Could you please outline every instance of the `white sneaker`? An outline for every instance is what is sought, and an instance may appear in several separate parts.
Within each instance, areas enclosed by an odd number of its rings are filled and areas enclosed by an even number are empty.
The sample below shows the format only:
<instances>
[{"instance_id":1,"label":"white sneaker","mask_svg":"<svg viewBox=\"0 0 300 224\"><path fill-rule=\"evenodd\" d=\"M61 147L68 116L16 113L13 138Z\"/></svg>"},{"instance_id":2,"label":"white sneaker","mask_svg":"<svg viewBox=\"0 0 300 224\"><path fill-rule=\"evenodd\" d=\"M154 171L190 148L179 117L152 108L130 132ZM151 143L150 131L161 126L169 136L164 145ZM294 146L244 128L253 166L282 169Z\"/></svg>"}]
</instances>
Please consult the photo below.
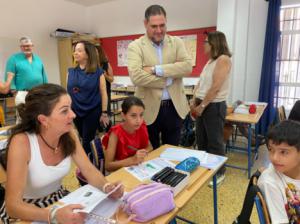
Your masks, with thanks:
<instances>
[{"instance_id":1,"label":"white sneaker","mask_svg":"<svg viewBox=\"0 0 300 224\"><path fill-rule=\"evenodd\" d=\"M225 174L217 174L216 179L216 185L219 186L222 182L223 184L223 182L225 178ZM210 181L208 186L212 188L213 186L213 180Z\"/></svg>"}]
</instances>

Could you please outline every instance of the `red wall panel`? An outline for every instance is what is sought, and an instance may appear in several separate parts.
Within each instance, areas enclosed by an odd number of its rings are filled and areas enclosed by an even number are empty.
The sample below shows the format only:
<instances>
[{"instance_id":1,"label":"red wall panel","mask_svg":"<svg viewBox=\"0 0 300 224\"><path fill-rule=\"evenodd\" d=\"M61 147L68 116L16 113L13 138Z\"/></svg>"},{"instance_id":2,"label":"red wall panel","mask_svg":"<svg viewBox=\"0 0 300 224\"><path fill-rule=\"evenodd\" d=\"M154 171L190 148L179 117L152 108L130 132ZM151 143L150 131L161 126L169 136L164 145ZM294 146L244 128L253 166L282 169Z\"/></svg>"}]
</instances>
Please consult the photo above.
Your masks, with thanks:
<instances>
[{"instance_id":1,"label":"red wall panel","mask_svg":"<svg viewBox=\"0 0 300 224\"><path fill-rule=\"evenodd\" d=\"M203 50L203 41L204 41L206 37L204 33L207 32L215 31L217 27L206 27L208 28L203 28L193 29L187 30L173 31L168 32L168 34L173 35L187 35L196 34L197 36L197 47L196 64L193 68L192 75L191 73L190 77L198 77L208 59L204 53ZM103 48L106 53L112 67L115 75L120 75L124 76L128 75L127 67L120 67L118 66L117 57L117 41L122 40L133 40L143 35L144 34L138 34L136 35L119 36L113 37L100 38L101 44Z\"/></svg>"}]
</instances>

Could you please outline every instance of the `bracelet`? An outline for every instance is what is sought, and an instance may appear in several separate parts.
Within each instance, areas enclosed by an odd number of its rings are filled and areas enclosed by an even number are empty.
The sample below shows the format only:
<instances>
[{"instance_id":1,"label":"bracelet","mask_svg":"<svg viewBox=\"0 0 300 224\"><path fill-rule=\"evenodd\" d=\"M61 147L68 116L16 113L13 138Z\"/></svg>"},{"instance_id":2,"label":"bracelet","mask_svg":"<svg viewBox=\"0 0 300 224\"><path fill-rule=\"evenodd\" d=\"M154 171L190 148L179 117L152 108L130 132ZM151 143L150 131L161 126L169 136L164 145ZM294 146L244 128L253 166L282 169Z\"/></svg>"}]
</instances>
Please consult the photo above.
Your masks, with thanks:
<instances>
[{"instance_id":1,"label":"bracelet","mask_svg":"<svg viewBox=\"0 0 300 224\"><path fill-rule=\"evenodd\" d=\"M48 223L51 224L56 224L58 223L56 217L56 213L57 211L60 207L56 205L54 205L49 209L48 218Z\"/></svg>"},{"instance_id":2,"label":"bracelet","mask_svg":"<svg viewBox=\"0 0 300 224\"><path fill-rule=\"evenodd\" d=\"M104 184L102 188L102 190L105 194L106 192L106 188L112 184L108 182Z\"/></svg>"},{"instance_id":3,"label":"bracelet","mask_svg":"<svg viewBox=\"0 0 300 224\"><path fill-rule=\"evenodd\" d=\"M51 217L51 211L52 207L51 206L49 210L48 208L48 213L47 220L48 224L51 224L51 220L50 215Z\"/></svg>"}]
</instances>

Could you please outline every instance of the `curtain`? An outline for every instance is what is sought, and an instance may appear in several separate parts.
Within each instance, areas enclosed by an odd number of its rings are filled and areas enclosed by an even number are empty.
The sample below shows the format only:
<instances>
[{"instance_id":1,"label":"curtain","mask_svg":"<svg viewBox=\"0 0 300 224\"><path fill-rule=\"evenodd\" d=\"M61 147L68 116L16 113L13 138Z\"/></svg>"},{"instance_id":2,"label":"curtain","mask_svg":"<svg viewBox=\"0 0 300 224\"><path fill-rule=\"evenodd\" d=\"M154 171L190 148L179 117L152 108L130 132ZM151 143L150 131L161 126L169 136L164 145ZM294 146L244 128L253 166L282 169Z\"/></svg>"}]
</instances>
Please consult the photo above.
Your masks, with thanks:
<instances>
[{"instance_id":1,"label":"curtain","mask_svg":"<svg viewBox=\"0 0 300 224\"><path fill-rule=\"evenodd\" d=\"M259 95L259 102L267 102L268 106L265 111L261 119L259 126L259 133L264 135L267 131L269 126L275 118L275 112L277 107L277 103L274 99L278 93L279 73L279 64L276 60L278 56L280 47L279 48L280 36L280 26L279 28L280 20L280 14L281 0L270 0L268 4L269 4L265 38L264 50L260 84Z\"/></svg>"}]
</instances>

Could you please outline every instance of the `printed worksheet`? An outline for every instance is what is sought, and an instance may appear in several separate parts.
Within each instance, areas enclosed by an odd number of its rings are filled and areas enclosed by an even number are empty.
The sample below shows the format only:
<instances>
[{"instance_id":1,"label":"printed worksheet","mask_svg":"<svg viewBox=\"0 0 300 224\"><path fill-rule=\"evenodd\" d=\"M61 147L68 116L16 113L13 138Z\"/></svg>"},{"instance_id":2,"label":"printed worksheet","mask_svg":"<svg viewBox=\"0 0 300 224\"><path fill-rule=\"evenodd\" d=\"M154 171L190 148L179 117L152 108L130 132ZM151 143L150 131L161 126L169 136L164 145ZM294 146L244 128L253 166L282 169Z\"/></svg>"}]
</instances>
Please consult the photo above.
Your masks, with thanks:
<instances>
[{"instance_id":1,"label":"printed worksheet","mask_svg":"<svg viewBox=\"0 0 300 224\"><path fill-rule=\"evenodd\" d=\"M155 159L147 161L144 162L139 165L135 166L127 167L124 169L127 171L136 178L141 181L149 180L154 174L160 171L164 168L166 167L170 167L174 168L175 166L176 165L172 162L162 158L155 158Z\"/></svg>"}]
</instances>

